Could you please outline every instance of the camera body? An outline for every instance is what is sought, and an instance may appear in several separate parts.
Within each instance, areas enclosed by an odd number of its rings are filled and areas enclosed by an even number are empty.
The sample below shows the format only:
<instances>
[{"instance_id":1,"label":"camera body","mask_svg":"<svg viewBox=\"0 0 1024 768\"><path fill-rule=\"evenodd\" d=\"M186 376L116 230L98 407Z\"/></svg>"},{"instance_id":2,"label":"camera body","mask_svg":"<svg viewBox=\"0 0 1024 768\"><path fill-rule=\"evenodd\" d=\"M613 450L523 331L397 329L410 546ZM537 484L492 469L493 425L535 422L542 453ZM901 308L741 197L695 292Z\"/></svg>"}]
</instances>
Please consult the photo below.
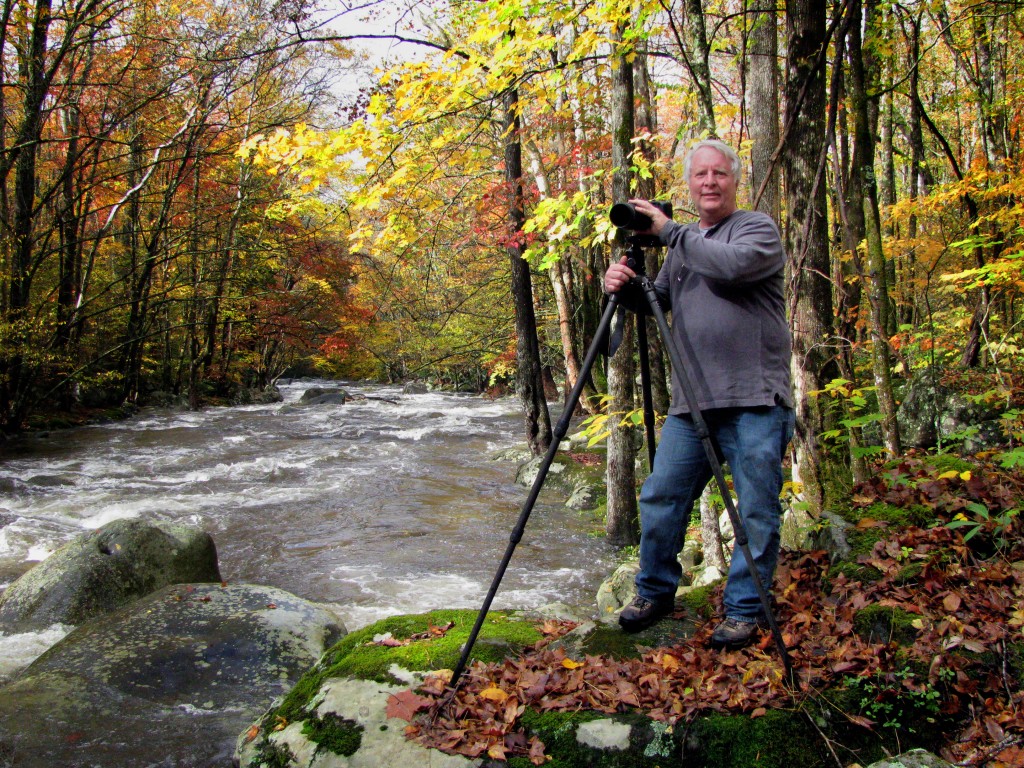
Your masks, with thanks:
<instances>
[{"instance_id":1,"label":"camera body","mask_svg":"<svg viewBox=\"0 0 1024 768\"><path fill-rule=\"evenodd\" d=\"M653 223L650 217L636 210L633 204L626 202L613 204L609 212L609 217L613 225L620 228L636 231L649 229ZM652 205L663 213L666 217L672 218L673 213L671 201L650 201Z\"/></svg>"}]
</instances>

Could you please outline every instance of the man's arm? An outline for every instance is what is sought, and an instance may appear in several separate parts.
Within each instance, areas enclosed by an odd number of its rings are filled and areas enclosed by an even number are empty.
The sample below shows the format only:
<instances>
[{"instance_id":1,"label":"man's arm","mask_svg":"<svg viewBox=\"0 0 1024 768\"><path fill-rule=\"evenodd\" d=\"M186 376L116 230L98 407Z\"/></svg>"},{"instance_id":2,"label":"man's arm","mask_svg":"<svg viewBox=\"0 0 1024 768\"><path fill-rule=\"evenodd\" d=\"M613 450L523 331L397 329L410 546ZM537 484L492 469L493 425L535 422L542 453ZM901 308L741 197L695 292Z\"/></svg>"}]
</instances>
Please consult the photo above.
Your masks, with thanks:
<instances>
[{"instance_id":1,"label":"man's arm","mask_svg":"<svg viewBox=\"0 0 1024 768\"><path fill-rule=\"evenodd\" d=\"M734 226L728 242L705 236L693 229L668 221L661 230L660 238L679 255L684 266L712 281L730 285L741 285L755 283L770 277L784 268L785 256L780 236L772 219L765 214L744 215Z\"/></svg>"}]
</instances>

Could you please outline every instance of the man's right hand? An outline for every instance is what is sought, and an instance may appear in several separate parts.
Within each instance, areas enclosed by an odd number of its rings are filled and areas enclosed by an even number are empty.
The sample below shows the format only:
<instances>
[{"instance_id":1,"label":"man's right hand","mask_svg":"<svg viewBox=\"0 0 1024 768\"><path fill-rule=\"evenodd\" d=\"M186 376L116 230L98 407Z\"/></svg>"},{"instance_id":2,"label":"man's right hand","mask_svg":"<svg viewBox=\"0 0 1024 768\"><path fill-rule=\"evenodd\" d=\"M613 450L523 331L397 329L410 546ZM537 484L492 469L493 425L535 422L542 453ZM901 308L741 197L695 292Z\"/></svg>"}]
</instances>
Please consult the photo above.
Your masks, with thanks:
<instances>
[{"instance_id":1,"label":"man's right hand","mask_svg":"<svg viewBox=\"0 0 1024 768\"><path fill-rule=\"evenodd\" d=\"M623 256L620 262L611 265L605 273L604 282L605 293L616 293L627 284L632 278L636 277L636 273L627 265L627 257Z\"/></svg>"}]
</instances>

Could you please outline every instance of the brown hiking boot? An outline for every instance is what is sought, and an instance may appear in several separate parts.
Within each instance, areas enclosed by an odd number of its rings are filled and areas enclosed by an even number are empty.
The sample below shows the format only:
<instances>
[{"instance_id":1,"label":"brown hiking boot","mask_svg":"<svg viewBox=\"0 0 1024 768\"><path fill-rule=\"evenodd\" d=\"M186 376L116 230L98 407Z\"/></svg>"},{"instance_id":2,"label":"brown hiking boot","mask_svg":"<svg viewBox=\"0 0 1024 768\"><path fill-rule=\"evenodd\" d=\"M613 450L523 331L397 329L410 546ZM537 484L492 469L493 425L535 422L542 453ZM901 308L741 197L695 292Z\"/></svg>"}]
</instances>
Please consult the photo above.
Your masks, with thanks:
<instances>
[{"instance_id":1,"label":"brown hiking boot","mask_svg":"<svg viewBox=\"0 0 1024 768\"><path fill-rule=\"evenodd\" d=\"M743 621L732 617L728 617L715 628L710 640L711 647L720 649L735 650L745 647L754 641L758 636L761 630L767 629L767 622L760 618L754 621Z\"/></svg>"},{"instance_id":2,"label":"brown hiking boot","mask_svg":"<svg viewBox=\"0 0 1024 768\"><path fill-rule=\"evenodd\" d=\"M640 596L636 596L631 603L622 610L619 616L619 623L623 630L630 632L638 632L654 624L660 619L674 610L674 600L668 600L652 601Z\"/></svg>"}]
</instances>

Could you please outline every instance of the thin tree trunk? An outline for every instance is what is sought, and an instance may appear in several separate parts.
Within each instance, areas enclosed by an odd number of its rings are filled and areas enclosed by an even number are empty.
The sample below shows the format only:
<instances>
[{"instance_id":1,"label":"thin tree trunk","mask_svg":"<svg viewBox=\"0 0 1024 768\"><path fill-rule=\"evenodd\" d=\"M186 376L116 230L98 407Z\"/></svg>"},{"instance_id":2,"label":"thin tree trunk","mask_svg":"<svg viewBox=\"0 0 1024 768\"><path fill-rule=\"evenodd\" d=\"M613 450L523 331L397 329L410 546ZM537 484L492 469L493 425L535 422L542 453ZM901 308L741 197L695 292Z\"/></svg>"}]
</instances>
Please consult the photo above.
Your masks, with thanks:
<instances>
[{"instance_id":1,"label":"thin tree trunk","mask_svg":"<svg viewBox=\"0 0 1024 768\"><path fill-rule=\"evenodd\" d=\"M631 323L626 323L626 332L619 350L609 361L608 390L611 399L607 459L607 495L606 532L610 543L615 546L635 544L639 540L635 469L637 451L631 426L620 426L621 414L634 409L634 372ZM633 68L623 53L616 50L611 57L612 81L612 125L613 141L612 154L613 176L612 181L613 197L618 201L630 197L631 155L634 129ZM620 242L612 248L612 259L617 262L624 251ZM622 29L620 25L613 34L615 42L622 43Z\"/></svg>"},{"instance_id":2,"label":"thin tree trunk","mask_svg":"<svg viewBox=\"0 0 1024 768\"><path fill-rule=\"evenodd\" d=\"M875 391L881 413L885 445L891 456L899 455L902 451L897 418L897 407L892 385L889 339L889 294L887 282L887 267L883 246L877 188L874 171L875 141L872 118L876 111L871 104L875 99L868 92L873 84L868 82L861 39L860 0L851 0L849 13L853 19L848 31L850 75L850 92L855 126L852 175L859 177L862 193L869 284L870 328L872 340L872 361Z\"/></svg>"},{"instance_id":3,"label":"thin tree trunk","mask_svg":"<svg viewBox=\"0 0 1024 768\"><path fill-rule=\"evenodd\" d=\"M746 64L747 84L746 91L747 119L751 141L751 183L753 207L767 214L780 223L781 197L778 170L771 159L779 141L778 58L777 22L775 4L766 0L747 0L747 18L751 26L748 43Z\"/></svg>"},{"instance_id":4,"label":"thin tree trunk","mask_svg":"<svg viewBox=\"0 0 1024 768\"><path fill-rule=\"evenodd\" d=\"M524 411L527 443L534 454L539 455L548 450L552 437L550 419L545 396L533 299L532 283L528 263L523 259L521 235L525 221L522 176L522 162L518 92L510 87L503 96L505 175L509 194L508 207L508 223L510 231L507 248L510 261L517 342L516 349L517 372L516 377L516 391Z\"/></svg>"}]
</instances>

